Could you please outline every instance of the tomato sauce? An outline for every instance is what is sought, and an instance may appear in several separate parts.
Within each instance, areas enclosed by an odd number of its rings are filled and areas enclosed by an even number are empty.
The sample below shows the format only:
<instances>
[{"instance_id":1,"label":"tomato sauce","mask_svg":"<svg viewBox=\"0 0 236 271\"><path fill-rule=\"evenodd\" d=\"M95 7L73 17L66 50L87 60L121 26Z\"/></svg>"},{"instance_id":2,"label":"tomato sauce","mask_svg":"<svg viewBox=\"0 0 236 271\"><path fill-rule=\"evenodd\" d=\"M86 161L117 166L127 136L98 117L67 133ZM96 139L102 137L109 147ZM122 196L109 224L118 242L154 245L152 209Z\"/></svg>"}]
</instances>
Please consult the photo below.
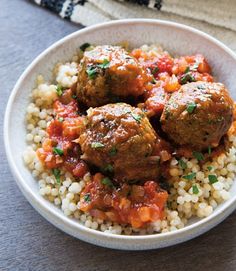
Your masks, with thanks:
<instances>
[{"instance_id":1,"label":"tomato sauce","mask_svg":"<svg viewBox=\"0 0 236 271\"><path fill-rule=\"evenodd\" d=\"M93 216L99 219L112 221L124 224L131 224L133 227L138 228L144 227L146 224L163 218L164 214L164 207L168 196L167 192L161 189L155 181L146 181L143 186L139 185L129 185L124 183L119 187L117 189L110 179L105 178L102 174L98 173L94 175L92 181L85 188L81 194L80 205L80 209L83 211L88 212Z\"/></svg>"},{"instance_id":2,"label":"tomato sauce","mask_svg":"<svg viewBox=\"0 0 236 271\"><path fill-rule=\"evenodd\" d=\"M54 109L56 113L56 116L54 120L52 120L47 128L47 132L49 136L43 143L41 148L37 149L37 154L40 160L44 162L47 168L51 169L58 168L63 166L76 177L83 177L86 172L88 172L88 167L84 161L80 159L80 149L78 144L76 144L76 140L79 136L81 132L84 128L84 117L79 116L79 109L76 100L73 100L67 104L63 104L59 99L54 102Z\"/></svg>"}]
</instances>

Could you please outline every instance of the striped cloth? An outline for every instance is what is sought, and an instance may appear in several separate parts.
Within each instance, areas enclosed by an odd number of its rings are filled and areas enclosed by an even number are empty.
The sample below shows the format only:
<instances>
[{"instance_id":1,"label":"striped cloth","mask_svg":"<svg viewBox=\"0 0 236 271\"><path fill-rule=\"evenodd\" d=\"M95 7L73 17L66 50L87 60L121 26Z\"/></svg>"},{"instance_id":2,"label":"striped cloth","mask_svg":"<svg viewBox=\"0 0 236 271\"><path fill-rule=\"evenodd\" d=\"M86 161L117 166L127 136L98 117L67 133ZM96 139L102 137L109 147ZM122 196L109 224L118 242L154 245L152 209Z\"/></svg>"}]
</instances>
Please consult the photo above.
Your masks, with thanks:
<instances>
[{"instance_id":1,"label":"striped cloth","mask_svg":"<svg viewBox=\"0 0 236 271\"><path fill-rule=\"evenodd\" d=\"M147 0L30 0L56 13L63 18L86 26L111 20L130 18L152 18L169 20L187 24L198 28L216 37L224 42L236 51L236 0L208 0L210 1L202 0Z\"/></svg>"}]
</instances>

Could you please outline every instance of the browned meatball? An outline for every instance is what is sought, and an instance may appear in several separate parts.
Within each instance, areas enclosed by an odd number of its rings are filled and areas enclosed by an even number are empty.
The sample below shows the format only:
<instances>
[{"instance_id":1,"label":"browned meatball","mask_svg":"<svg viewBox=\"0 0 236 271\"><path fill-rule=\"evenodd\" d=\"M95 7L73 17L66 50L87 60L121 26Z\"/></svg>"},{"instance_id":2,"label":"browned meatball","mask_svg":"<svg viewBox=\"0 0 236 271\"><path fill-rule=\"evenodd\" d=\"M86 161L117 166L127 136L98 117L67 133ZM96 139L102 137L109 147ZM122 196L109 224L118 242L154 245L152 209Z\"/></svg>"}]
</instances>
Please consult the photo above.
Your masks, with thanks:
<instances>
[{"instance_id":1,"label":"browned meatball","mask_svg":"<svg viewBox=\"0 0 236 271\"><path fill-rule=\"evenodd\" d=\"M155 148L156 134L144 113L139 109L124 103L117 103L115 104L108 104L104 106L96 108L91 108L88 110L87 123L87 128L79 138L79 143L84 154L82 158L87 161L103 170L113 171L115 177L119 180L127 181L128 180L137 180L156 179L159 172L158 162L152 154Z\"/></svg>"},{"instance_id":2,"label":"browned meatball","mask_svg":"<svg viewBox=\"0 0 236 271\"><path fill-rule=\"evenodd\" d=\"M166 104L163 112L161 118L162 129L172 141L178 145L185 145L193 148L197 150L203 150L210 146L215 147L218 145L221 138L227 131L232 123L233 113L233 102L228 91L223 84L219 83L199 82L193 82L182 86L180 90L174 93Z\"/></svg>"},{"instance_id":3,"label":"browned meatball","mask_svg":"<svg viewBox=\"0 0 236 271\"><path fill-rule=\"evenodd\" d=\"M78 99L88 106L94 107L103 105L110 102L115 102L123 98L131 95L136 97L144 93L144 85L147 80L147 76L146 74L136 59L132 57L129 53L119 46L110 46L106 45L104 46L96 46L93 50L85 52L80 64L79 68L77 86L77 93Z\"/></svg>"}]
</instances>

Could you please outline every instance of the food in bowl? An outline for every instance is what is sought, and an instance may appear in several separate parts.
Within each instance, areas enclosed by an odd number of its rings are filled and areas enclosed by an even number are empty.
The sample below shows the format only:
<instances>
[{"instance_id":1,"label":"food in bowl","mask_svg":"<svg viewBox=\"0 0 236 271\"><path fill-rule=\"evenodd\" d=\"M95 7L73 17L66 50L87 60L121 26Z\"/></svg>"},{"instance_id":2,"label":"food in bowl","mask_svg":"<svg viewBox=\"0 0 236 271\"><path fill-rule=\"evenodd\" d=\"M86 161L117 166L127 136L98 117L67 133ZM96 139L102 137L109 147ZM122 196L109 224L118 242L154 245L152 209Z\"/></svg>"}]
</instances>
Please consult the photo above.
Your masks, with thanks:
<instances>
[{"instance_id":1,"label":"food in bowl","mask_svg":"<svg viewBox=\"0 0 236 271\"><path fill-rule=\"evenodd\" d=\"M26 139L29 145L23 156L25 163L38 180L40 194L61 208L65 215L76 218L87 227L116 234L147 234L173 231L184 227L192 217L204 218L212 214L217 205L230 198L230 190L236 171L236 128L234 103L225 85L216 82L211 73L211 68L204 56L200 55L173 57L158 46L154 45L129 50L120 46L105 45L95 46L84 44L71 62L56 65L51 83L45 82L40 74L37 79L37 85L30 96L32 100L27 109L26 117L27 131Z\"/></svg>"}]
</instances>

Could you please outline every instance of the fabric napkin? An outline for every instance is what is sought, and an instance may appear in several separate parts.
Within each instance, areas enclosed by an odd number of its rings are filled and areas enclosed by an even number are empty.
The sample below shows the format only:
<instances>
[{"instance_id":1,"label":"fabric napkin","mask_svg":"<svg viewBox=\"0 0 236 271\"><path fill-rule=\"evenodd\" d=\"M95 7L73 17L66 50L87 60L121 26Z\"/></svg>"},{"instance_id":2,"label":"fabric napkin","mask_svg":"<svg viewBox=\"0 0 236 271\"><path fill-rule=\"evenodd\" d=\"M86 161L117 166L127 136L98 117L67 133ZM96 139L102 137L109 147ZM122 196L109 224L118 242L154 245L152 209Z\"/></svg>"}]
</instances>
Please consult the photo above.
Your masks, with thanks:
<instances>
[{"instance_id":1,"label":"fabric napkin","mask_svg":"<svg viewBox=\"0 0 236 271\"><path fill-rule=\"evenodd\" d=\"M228 0L208 0L210 1L202 0L134 0L30 0L56 13L63 18L87 26L106 21L119 19L132 18L152 18L169 20L187 24L198 28L220 39L236 51L236 1Z\"/></svg>"}]
</instances>

